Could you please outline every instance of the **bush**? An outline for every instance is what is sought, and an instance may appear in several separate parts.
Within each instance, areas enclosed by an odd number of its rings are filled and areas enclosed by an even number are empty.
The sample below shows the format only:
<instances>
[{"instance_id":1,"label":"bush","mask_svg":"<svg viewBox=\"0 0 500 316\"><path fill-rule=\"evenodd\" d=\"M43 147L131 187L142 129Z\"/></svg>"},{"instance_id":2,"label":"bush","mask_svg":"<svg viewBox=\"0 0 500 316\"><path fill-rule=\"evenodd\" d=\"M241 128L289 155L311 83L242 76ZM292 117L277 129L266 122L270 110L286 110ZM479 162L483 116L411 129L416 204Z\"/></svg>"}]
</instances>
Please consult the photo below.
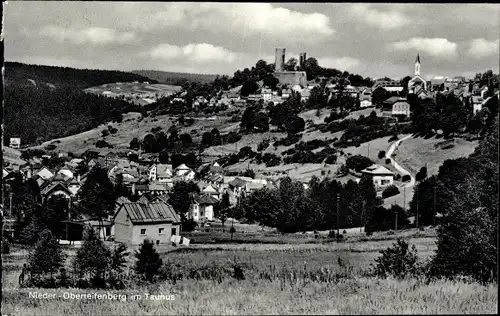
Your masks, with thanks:
<instances>
[{"instance_id":1,"label":"bush","mask_svg":"<svg viewBox=\"0 0 500 316\"><path fill-rule=\"evenodd\" d=\"M401 178L401 174L397 173L394 178L396 180L400 180Z\"/></svg>"},{"instance_id":2,"label":"bush","mask_svg":"<svg viewBox=\"0 0 500 316\"><path fill-rule=\"evenodd\" d=\"M408 276L414 276L418 273L417 258L417 251L414 245L410 248L408 243L401 239L398 239L396 243L393 244L393 246L381 251L381 257L375 259L376 265L374 270L374 274L380 277L392 276L397 278L402 279Z\"/></svg>"},{"instance_id":3,"label":"bush","mask_svg":"<svg viewBox=\"0 0 500 316\"><path fill-rule=\"evenodd\" d=\"M394 196L400 193L399 189L396 186L392 185L383 190L382 196L384 199L389 197Z\"/></svg>"},{"instance_id":4,"label":"bush","mask_svg":"<svg viewBox=\"0 0 500 316\"><path fill-rule=\"evenodd\" d=\"M53 150L57 148L57 145L53 144L48 144L50 145L45 146L45 149L51 151L49 150Z\"/></svg>"},{"instance_id":5,"label":"bush","mask_svg":"<svg viewBox=\"0 0 500 316\"><path fill-rule=\"evenodd\" d=\"M379 159L383 159L385 156L386 152L382 150L380 152L379 150L378 157Z\"/></svg>"},{"instance_id":6,"label":"bush","mask_svg":"<svg viewBox=\"0 0 500 316\"><path fill-rule=\"evenodd\" d=\"M134 269L137 274L142 276L146 280L150 282L154 282L155 276L157 276L160 269L163 263L161 259L154 246L153 241L145 239L141 245L139 250L136 252L135 256L137 260Z\"/></svg>"},{"instance_id":7,"label":"bush","mask_svg":"<svg viewBox=\"0 0 500 316\"><path fill-rule=\"evenodd\" d=\"M357 172L359 172L364 169L372 165L374 163L369 158L361 155L354 155L356 156L351 156L347 158L346 163L346 165L349 169L354 170Z\"/></svg>"},{"instance_id":8,"label":"bush","mask_svg":"<svg viewBox=\"0 0 500 316\"><path fill-rule=\"evenodd\" d=\"M335 238L336 235L335 230L330 230L328 234L328 237L331 238Z\"/></svg>"},{"instance_id":9,"label":"bush","mask_svg":"<svg viewBox=\"0 0 500 316\"><path fill-rule=\"evenodd\" d=\"M403 176L402 179L403 182L407 182L411 181L411 176L407 174Z\"/></svg>"},{"instance_id":10,"label":"bush","mask_svg":"<svg viewBox=\"0 0 500 316\"><path fill-rule=\"evenodd\" d=\"M416 181L423 181L427 176L427 169L424 165L424 167L422 167L416 175Z\"/></svg>"},{"instance_id":11,"label":"bush","mask_svg":"<svg viewBox=\"0 0 500 316\"><path fill-rule=\"evenodd\" d=\"M373 232L372 231L368 231L367 233L366 231L366 236L372 236L373 234Z\"/></svg>"},{"instance_id":12,"label":"bush","mask_svg":"<svg viewBox=\"0 0 500 316\"><path fill-rule=\"evenodd\" d=\"M266 140L262 140L258 145L257 149L259 152L262 151L266 150L269 146L270 142L269 139L264 139Z\"/></svg>"},{"instance_id":13,"label":"bush","mask_svg":"<svg viewBox=\"0 0 500 316\"><path fill-rule=\"evenodd\" d=\"M387 164L391 164L391 160L392 159L388 158L386 159L385 160L386 165Z\"/></svg>"},{"instance_id":14,"label":"bush","mask_svg":"<svg viewBox=\"0 0 500 316\"><path fill-rule=\"evenodd\" d=\"M28 263L31 269L30 270L31 276L35 284L37 283L41 286L51 286L49 281L45 280L45 276L51 275L63 267L66 256L56 239L52 234L50 230L46 229L40 233L38 242L35 247L30 253L28 257Z\"/></svg>"},{"instance_id":15,"label":"bush","mask_svg":"<svg viewBox=\"0 0 500 316\"><path fill-rule=\"evenodd\" d=\"M398 136L396 135L394 135L390 137L388 141L389 142L391 142L399 140Z\"/></svg>"},{"instance_id":16,"label":"bush","mask_svg":"<svg viewBox=\"0 0 500 316\"><path fill-rule=\"evenodd\" d=\"M101 132L103 138L104 137L105 137L109 135L110 134L109 130L104 130Z\"/></svg>"},{"instance_id":17,"label":"bush","mask_svg":"<svg viewBox=\"0 0 500 316\"><path fill-rule=\"evenodd\" d=\"M88 281L97 287L105 287L104 277L109 268L112 254L110 250L97 235L93 228L87 228L85 231L84 242L81 247L78 249L75 257L73 263L75 270L80 276L85 276L84 280ZM86 278L90 276L90 280Z\"/></svg>"},{"instance_id":18,"label":"bush","mask_svg":"<svg viewBox=\"0 0 500 316\"><path fill-rule=\"evenodd\" d=\"M4 254L10 254L10 244L6 237L2 238L2 242L1 253Z\"/></svg>"},{"instance_id":19,"label":"bush","mask_svg":"<svg viewBox=\"0 0 500 316\"><path fill-rule=\"evenodd\" d=\"M106 140L98 140L95 144L96 147L99 148L113 148L113 146L105 141Z\"/></svg>"}]
</instances>

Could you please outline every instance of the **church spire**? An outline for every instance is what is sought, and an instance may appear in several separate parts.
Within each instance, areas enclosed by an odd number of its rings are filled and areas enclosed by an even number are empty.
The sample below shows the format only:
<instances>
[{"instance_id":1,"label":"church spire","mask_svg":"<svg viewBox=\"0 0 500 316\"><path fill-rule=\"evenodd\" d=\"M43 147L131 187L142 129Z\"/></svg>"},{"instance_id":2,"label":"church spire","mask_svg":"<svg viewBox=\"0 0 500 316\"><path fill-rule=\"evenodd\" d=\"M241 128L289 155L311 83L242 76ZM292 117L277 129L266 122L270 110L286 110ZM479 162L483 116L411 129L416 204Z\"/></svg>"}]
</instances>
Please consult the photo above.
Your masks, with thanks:
<instances>
[{"instance_id":1,"label":"church spire","mask_svg":"<svg viewBox=\"0 0 500 316\"><path fill-rule=\"evenodd\" d=\"M417 51L417 55L415 63L415 70L414 72L415 76L419 76L420 74L420 59L419 54Z\"/></svg>"}]
</instances>

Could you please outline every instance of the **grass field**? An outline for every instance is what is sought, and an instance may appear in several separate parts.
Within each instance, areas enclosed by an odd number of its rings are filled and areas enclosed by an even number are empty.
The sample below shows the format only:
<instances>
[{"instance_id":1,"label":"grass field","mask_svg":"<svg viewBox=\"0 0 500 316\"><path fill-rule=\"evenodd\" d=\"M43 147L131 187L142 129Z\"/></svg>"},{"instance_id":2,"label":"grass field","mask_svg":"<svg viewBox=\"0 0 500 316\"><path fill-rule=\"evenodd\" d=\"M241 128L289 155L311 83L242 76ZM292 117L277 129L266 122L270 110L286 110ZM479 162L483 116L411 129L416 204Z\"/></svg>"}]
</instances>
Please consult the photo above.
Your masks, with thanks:
<instances>
[{"instance_id":1,"label":"grass field","mask_svg":"<svg viewBox=\"0 0 500 316\"><path fill-rule=\"evenodd\" d=\"M427 165L428 175L433 175L438 173L440 167L445 160L466 157L472 153L478 144L478 141L468 141L460 138L456 138L453 143L455 147L447 149L436 148L435 145L443 142L445 140L435 138L425 139L421 137L411 137L401 143L395 151L395 158L403 167L408 169L412 174L416 174L423 166Z\"/></svg>"},{"instance_id":2,"label":"grass field","mask_svg":"<svg viewBox=\"0 0 500 316\"><path fill-rule=\"evenodd\" d=\"M346 243L306 244L266 244L244 245L238 244L198 245L161 251L163 260L177 272L199 271L204 276L200 279L185 277L176 282L163 282L149 286L134 286L122 291L67 289L18 289L15 281L26 254L25 250L14 250L12 254L2 256L4 263L4 294L2 298L2 314L23 315L108 315L217 314L229 315L240 314L375 314L496 313L498 291L496 285L484 286L456 281L441 281L425 284L415 279L396 280L373 278L366 273L381 250L393 244L395 235L379 233L373 236L353 238ZM416 232L409 230L396 235L402 236L417 247L420 260L428 260L435 248L433 231ZM115 293L127 296L125 301L93 298L89 300L65 299L64 293ZM236 261L244 270L246 280L238 281L225 272ZM175 300L152 300L146 298L145 293L154 294L174 295ZM55 293L53 299L39 299L29 298L29 292ZM141 298L132 298L132 294L142 294ZM74 256L74 250L68 253Z\"/></svg>"}]
</instances>

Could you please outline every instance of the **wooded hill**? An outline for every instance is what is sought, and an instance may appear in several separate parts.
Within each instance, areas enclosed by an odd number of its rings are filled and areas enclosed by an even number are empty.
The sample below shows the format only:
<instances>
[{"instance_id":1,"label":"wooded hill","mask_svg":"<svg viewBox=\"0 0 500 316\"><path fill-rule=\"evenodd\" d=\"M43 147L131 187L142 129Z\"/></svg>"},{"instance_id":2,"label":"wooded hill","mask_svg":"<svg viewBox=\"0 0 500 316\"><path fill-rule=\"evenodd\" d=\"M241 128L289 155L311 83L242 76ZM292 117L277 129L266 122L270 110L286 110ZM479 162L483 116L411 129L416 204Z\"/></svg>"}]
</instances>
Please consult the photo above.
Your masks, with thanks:
<instances>
[{"instance_id":1,"label":"wooded hill","mask_svg":"<svg viewBox=\"0 0 500 316\"><path fill-rule=\"evenodd\" d=\"M196 82L201 84L208 83L212 82L218 75L206 74L200 74L186 73L172 72L149 70L133 70L132 73L150 78L155 80L161 83L175 85L182 85L188 82Z\"/></svg>"},{"instance_id":2,"label":"wooded hill","mask_svg":"<svg viewBox=\"0 0 500 316\"><path fill-rule=\"evenodd\" d=\"M121 114L130 111L141 111L141 108L125 101L112 99L83 92L83 89L108 83L120 82L147 81L151 83L158 83L154 80L137 74L118 71L79 69L63 67L31 65L14 62L6 62L5 66L4 119L5 128L4 133L4 144L11 137L21 137L23 145L34 144L47 140L76 134L94 128L103 123L113 120L121 120Z\"/></svg>"},{"instance_id":3,"label":"wooded hill","mask_svg":"<svg viewBox=\"0 0 500 316\"><path fill-rule=\"evenodd\" d=\"M150 83L158 83L157 81L144 76L133 73L119 71L86 69L78 69L66 67L47 66L26 64L15 62L5 62L5 83L6 87L13 84L21 85L23 86L28 85L33 86L48 85L52 87L68 87L82 89L94 86L98 86L106 83L139 81L140 82L148 81Z\"/></svg>"}]
</instances>

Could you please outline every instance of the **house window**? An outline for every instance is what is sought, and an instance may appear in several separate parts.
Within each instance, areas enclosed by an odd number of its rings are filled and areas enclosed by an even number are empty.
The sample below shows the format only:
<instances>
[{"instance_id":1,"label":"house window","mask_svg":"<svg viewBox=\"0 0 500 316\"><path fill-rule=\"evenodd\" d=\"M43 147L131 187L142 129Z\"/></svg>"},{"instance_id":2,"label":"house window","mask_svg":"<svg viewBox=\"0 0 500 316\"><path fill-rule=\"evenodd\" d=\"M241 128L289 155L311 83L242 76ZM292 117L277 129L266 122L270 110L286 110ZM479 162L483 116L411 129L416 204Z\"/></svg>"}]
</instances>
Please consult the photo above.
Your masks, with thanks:
<instances>
[{"instance_id":1,"label":"house window","mask_svg":"<svg viewBox=\"0 0 500 316\"><path fill-rule=\"evenodd\" d=\"M141 229L140 232L141 235L145 235L146 233L146 229Z\"/></svg>"},{"instance_id":2,"label":"house window","mask_svg":"<svg viewBox=\"0 0 500 316\"><path fill-rule=\"evenodd\" d=\"M158 231L159 234L164 234L164 228L159 228Z\"/></svg>"},{"instance_id":3,"label":"house window","mask_svg":"<svg viewBox=\"0 0 500 316\"><path fill-rule=\"evenodd\" d=\"M175 227L171 229L173 230L172 231L171 235L176 235L177 231Z\"/></svg>"},{"instance_id":4,"label":"house window","mask_svg":"<svg viewBox=\"0 0 500 316\"><path fill-rule=\"evenodd\" d=\"M381 180L381 185L386 185L390 183L390 180Z\"/></svg>"}]
</instances>

